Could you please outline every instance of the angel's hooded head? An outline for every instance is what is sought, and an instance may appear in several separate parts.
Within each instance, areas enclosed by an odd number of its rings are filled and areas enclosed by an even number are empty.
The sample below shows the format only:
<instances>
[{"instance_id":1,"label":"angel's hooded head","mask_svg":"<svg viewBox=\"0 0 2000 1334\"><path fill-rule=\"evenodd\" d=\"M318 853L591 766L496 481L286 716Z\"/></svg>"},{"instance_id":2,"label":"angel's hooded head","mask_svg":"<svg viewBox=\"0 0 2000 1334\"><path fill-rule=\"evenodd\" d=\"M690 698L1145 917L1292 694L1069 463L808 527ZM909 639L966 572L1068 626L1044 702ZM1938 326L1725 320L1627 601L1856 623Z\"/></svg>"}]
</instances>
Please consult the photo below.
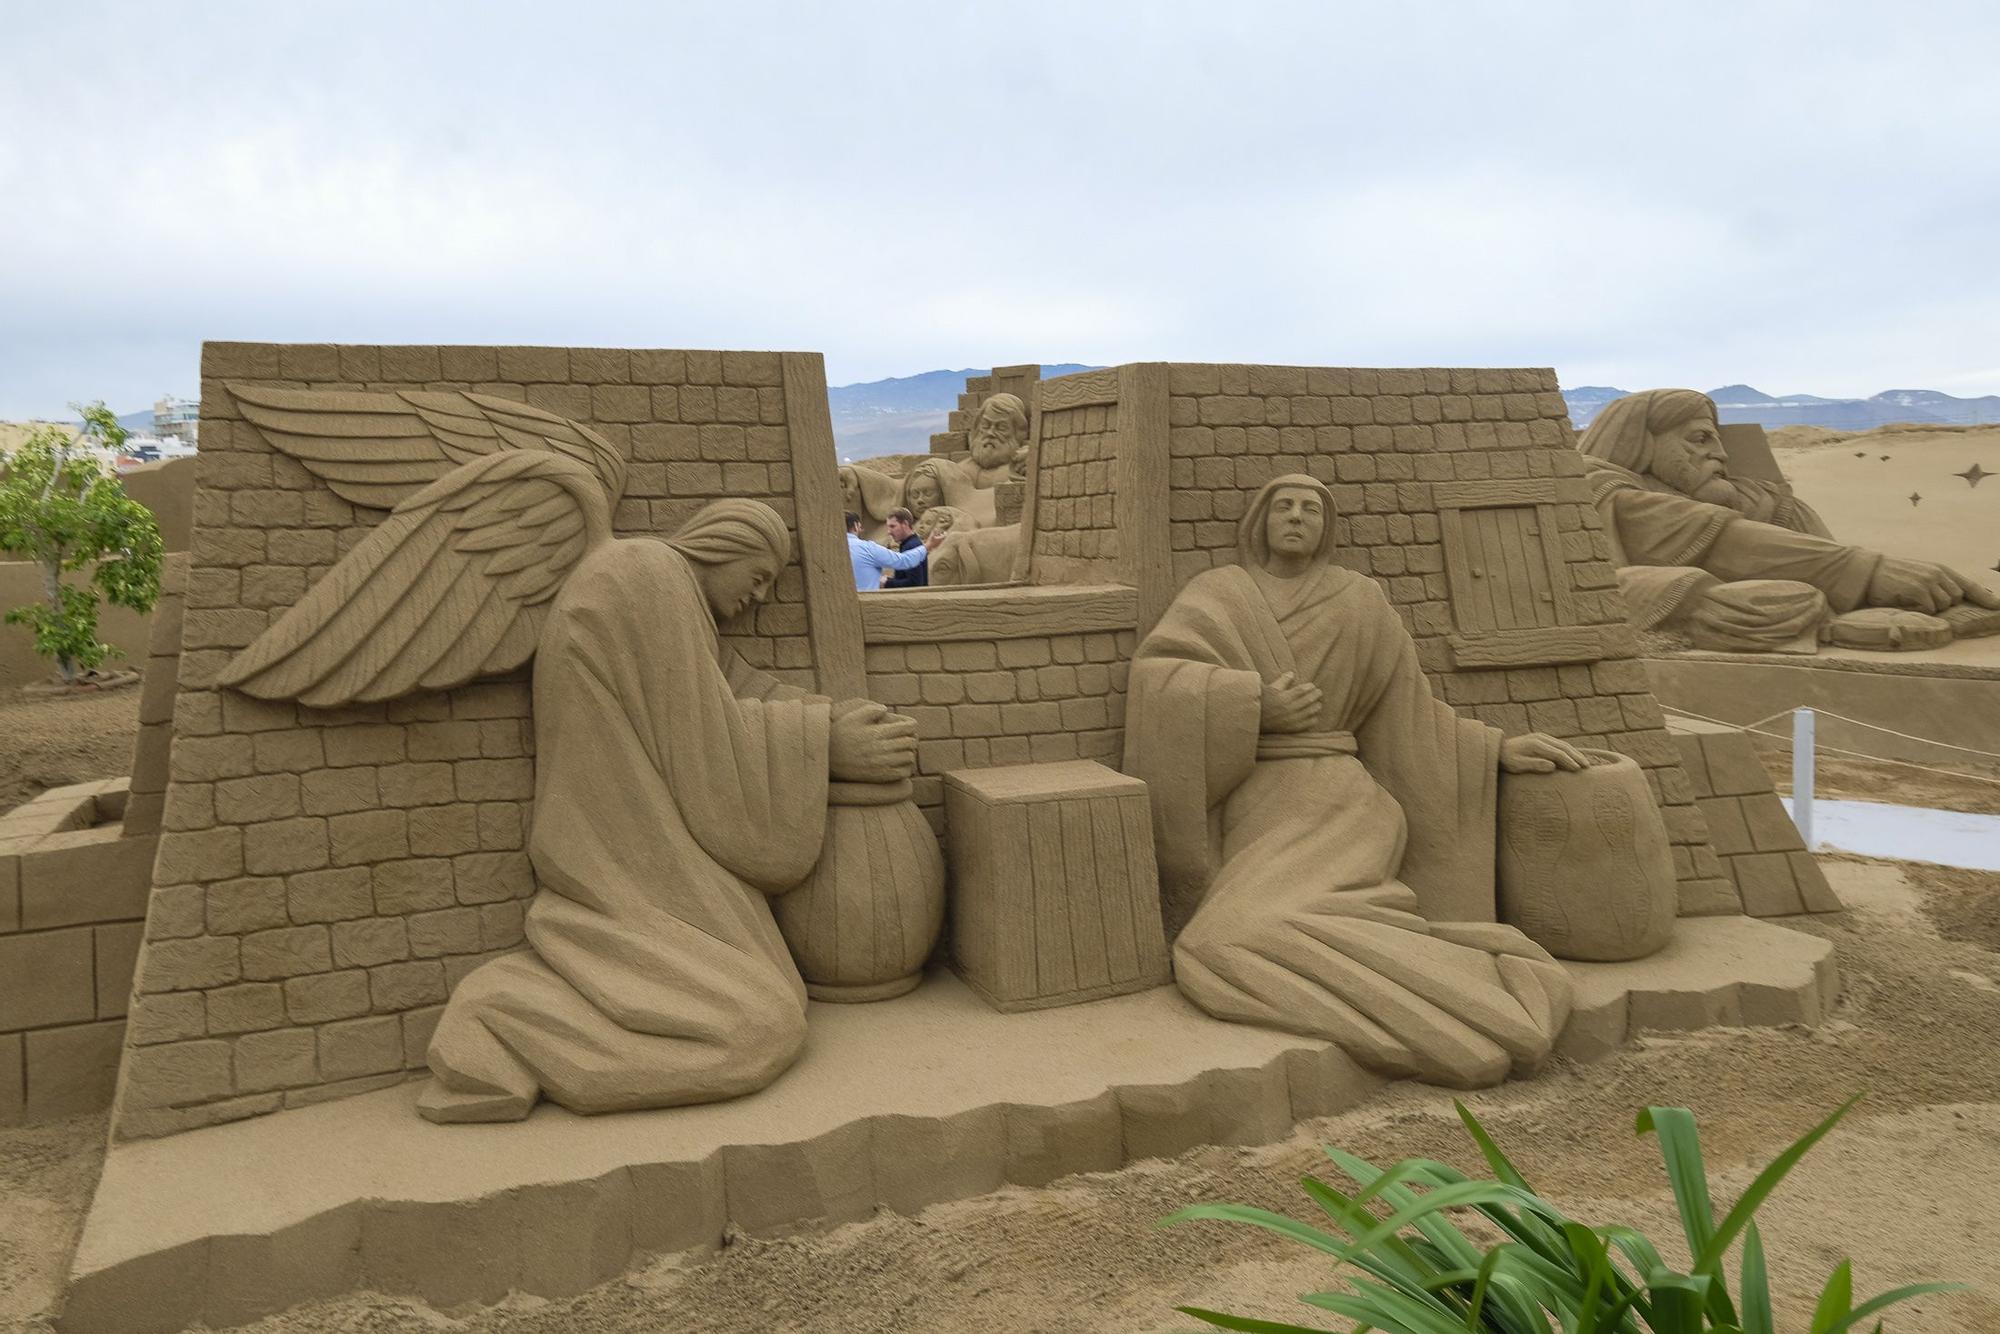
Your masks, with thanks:
<instances>
[{"instance_id":1,"label":"angel's hooded head","mask_svg":"<svg viewBox=\"0 0 2000 1334\"><path fill-rule=\"evenodd\" d=\"M703 507L668 543L688 560L718 623L733 619L750 606L766 601L778 574L791 558L791 537L781 517L766 504L749 499L727 499Z\"/></svg>"},{"instance_id":2,"label":"angel's hooded head","mask_svg":"<svg viewBox=\"0 0 2000 1334\"><path fill-rule=\"evenodd\" d=\"M1240 563L1269 569L1275 562L1316 564L1326 559L1333 547L1335 509L1332 494L1325 484L1306 474L1288 474L1272 479L1255 494L1239 524L1238 557Z\"/></svg>"}]
</instances>

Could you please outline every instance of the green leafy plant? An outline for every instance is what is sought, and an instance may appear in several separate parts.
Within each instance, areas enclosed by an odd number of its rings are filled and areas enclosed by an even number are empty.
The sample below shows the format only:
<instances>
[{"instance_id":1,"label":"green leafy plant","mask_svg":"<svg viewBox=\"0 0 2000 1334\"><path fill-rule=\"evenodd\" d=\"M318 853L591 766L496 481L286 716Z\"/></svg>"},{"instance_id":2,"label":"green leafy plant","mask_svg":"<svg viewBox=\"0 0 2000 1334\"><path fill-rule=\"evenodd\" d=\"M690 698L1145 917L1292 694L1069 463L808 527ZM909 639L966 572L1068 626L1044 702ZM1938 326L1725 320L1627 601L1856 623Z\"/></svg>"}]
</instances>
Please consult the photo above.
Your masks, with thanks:
<instances>
[{"instance_id":1,"label":"green leafy plant","mask_svg":"<svg viewBox=\"0 0 2000 1334\"><path fill-rule=\"evenodd\" d=\"M1458 1102L1457 1111L1496 1179L1474 1180L1441 1162L1410 1158L1385 1171L1329 1146L1326 1155L1360 1188L1350 1195L1308 1174L1301 1184L1347 1240L1272 1211L1231 1204L1194 1205L1162 1220L1162 1226L1200 1218L1249 1223L1327 1253L1358 1271L1345 1291L1302 1294L1300 1301L1359 1322L1351 1329L1389 1334L1647 1334L1776 1334L1764 1251L1752 1215L1799 1161L1859 1100L1852 1099L1776 1157L1717 1224L1693 1116L1683 1108L1647 1108L1638 1117L1637 1132L1656 1134L1693 1261L1686 1273L1668 1267L1650 1240L1626 1226L1593 1227L1574 1221L1537 1195L1467 1107ZM1918 1295L1957 1290L1965 1285L1929 1283L1897 1288L1855 1306L1850 1262L1843 1260L1824 1283L1809 1334L1842 1334L1893 1304ZM1260 1334L1326 1334L1308 1327L1180 1306L1179 1310L1214 1327ZM1484 1249L1446 1219L1449 1210L1472 1208L1508 1238ZM1737 1296L1732 1298L1723 1267L1725 1254L1742 1239Z\"/></svg>"},{"instance_id":2,"label":"green leafy plant","mask_svg":"<svg viewBox=\"0 0 2000 1334\"><path fill-rule=\"evenodd\" d=\"M0 552L34 561L42 567L45 601L7 611L3 620L31 628L36 653L53 660L63 681L73 683L81 672L93 669L118 650L98 639L99 596L144 614L158 598L162 545L157 523L148 508L126 495L121 484L84 446L85 442L116 451L128 434L101 401L85 407L73 404L85 421L81 436L73 439L59 426L38 427L8 460L0 485ZM72 582L71 576L87 570L88 576Z\"/></svg>"}]
</instances>

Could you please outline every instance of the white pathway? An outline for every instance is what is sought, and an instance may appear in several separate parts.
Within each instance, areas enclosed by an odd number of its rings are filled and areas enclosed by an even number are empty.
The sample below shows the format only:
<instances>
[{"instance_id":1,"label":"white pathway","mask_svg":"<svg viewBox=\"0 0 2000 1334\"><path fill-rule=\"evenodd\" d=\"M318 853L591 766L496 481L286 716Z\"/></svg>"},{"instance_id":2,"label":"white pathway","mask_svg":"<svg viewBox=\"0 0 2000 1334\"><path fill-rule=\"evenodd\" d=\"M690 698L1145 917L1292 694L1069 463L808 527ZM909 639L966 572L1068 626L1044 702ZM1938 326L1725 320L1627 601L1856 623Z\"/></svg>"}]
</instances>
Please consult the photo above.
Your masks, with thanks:
<instances>
[{"instance_id":1,"label":"white pathway","mask_svg":"<svg viewBox=\"0 0 2000 1334\"><path fill-rule=\"evenodd\" d=\"M1838 851L1888 859L1917 861L2000 872L2000 816L1965 813L1850 800L1821 799L1812 802L1815 850ZM1784 799L1789 812L1792 801Z\"/></svg>"}]
</instances>

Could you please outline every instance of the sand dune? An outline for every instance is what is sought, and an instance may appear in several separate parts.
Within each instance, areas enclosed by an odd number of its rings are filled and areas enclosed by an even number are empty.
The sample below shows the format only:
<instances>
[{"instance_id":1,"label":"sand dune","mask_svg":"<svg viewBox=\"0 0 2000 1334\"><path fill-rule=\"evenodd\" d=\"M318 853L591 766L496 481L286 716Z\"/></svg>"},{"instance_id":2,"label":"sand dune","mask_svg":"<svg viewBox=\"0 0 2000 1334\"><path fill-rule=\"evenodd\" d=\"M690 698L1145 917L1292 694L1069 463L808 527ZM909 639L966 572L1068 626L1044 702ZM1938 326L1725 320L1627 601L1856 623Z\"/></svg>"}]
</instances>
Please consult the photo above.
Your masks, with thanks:
<instances>
[{"instance_id":1,"label":"sand dune","mask_svg":"<svg viewBox=\"0 0 2000 1334\"><path fill-rule=\"evenodd\" d=\"M1897 425L1863 433L1840 432L1814 427L1786 427L1768 435L1777 460L1799 495L1817 509L1838 539L1889 553L1938 561L2000 590L2000 425L1948 427Z\"/></svg>"}]
</instances>

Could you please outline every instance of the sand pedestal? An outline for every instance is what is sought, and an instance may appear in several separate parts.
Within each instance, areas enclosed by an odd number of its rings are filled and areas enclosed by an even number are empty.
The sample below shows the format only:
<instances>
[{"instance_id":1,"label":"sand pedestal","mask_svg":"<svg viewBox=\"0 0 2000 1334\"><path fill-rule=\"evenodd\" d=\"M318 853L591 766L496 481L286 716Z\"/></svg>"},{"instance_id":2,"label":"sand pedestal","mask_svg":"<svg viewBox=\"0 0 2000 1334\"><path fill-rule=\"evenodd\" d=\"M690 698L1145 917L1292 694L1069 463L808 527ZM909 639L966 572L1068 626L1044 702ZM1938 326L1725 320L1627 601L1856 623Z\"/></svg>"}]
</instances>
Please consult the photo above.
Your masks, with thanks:
<instances>
[{"instance_id":1,"label":"sand pedestal","mask_svg":"<svg viewBox=\"0 0 2000 1334\"><path fill-rule=\"evenodd\" d=\"M550 1297L573 1293L620 1274L648 1255L714 1247L730 1225L763 1235L866 1218L880 1207L912 1213L928 1205L1213 1144L1259 1144L1286 1136L1297 1122L1358 1105L1384 1084L1323 1042L1211 1020L1169 987L1063 1008L999 1015L949 973L935 972L911 995L869 1006L813 1005L807 1051L796 1067L770 1088L734 1102L588 1119L545 1104L521 1124L438 1127L417 1116L415 1083L267 1117L113 1146L79 1246L60 1329L127 1333L232 1324L360 1287L419 1296L439 1306L495 1301L513 1288ZM1817 1021L1835 992L1831 945L1814 937L1748 918L1685 919L1668 949L1636 964L1573 964L1581 998L1561 1049L1583 1059L1614 1048L1636 1029Z\"/></svg>"}]
</instances>

